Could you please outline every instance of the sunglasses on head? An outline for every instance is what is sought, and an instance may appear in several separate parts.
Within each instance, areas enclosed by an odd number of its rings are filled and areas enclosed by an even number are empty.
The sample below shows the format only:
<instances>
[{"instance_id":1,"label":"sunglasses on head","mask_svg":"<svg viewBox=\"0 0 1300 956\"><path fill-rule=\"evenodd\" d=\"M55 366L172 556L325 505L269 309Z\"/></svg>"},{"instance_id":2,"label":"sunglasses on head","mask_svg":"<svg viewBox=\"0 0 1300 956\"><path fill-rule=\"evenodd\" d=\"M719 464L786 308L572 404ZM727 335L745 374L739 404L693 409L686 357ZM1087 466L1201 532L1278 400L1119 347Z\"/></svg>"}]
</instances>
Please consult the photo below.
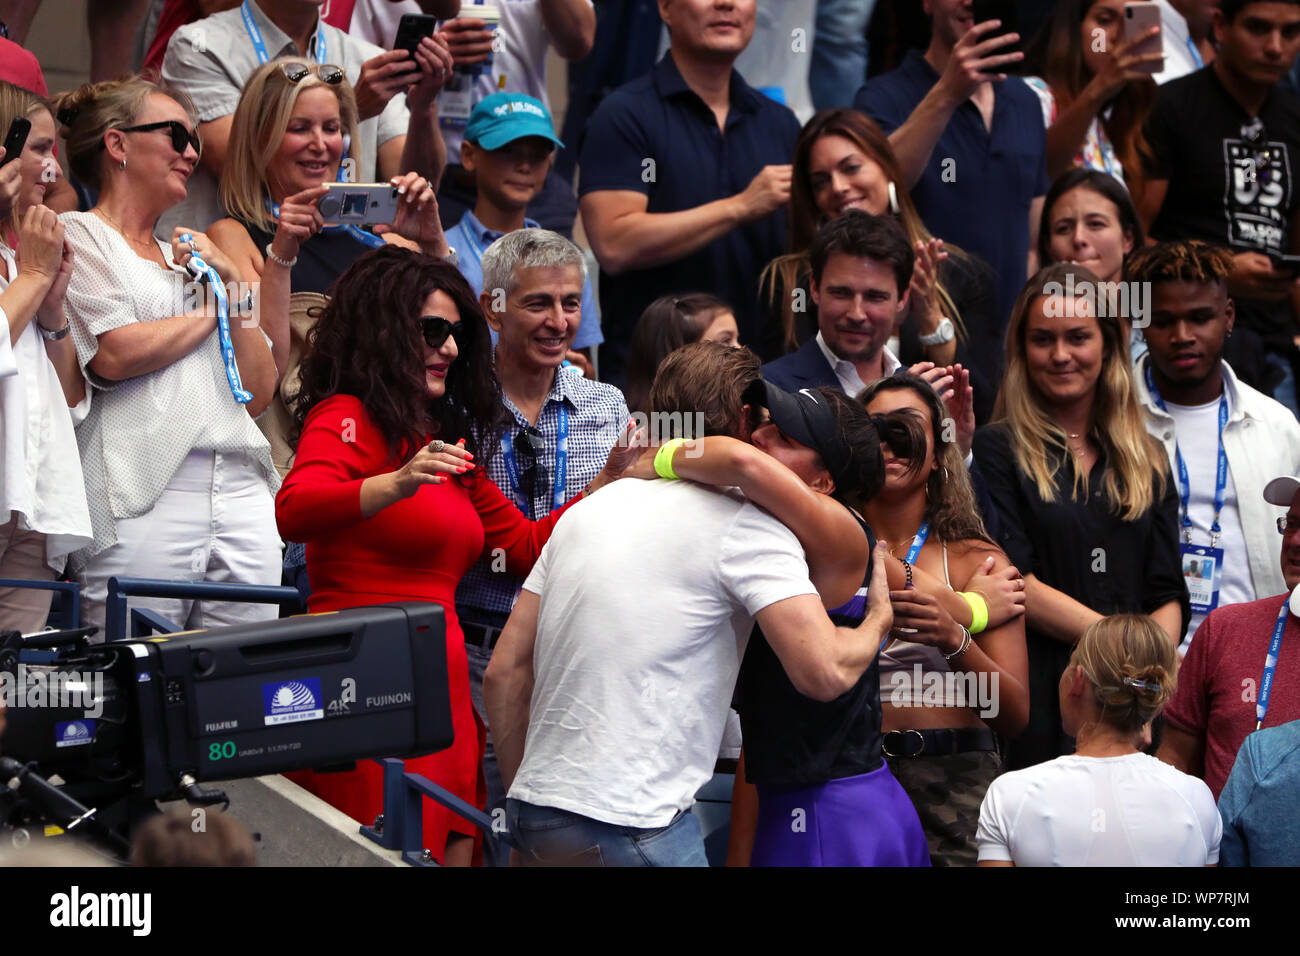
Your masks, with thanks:
<instances>
[{"instance_id":1,"label":"sunglasses on head","mask_svg":"<svg viewBox=\"0 0 1300 956\"><path fill-rule=\"evenodd\" d=\"M432 349L438 349L442 347L449 336L455 337L459 346L463 346L467 343L469 331L464 322L454 323L440 316L422 316L419 320L424 341Z\"/></svg>"},{"instance_id":2,"label":"sunglasses on head","mask_svg":"<svg viewBox=\"0 0 1300 956\"><path fill-rule=\"evenodd\" d=\"M187 146L192 146L196 153L201 154L202 145L198 134L179 121L173 120L119 128L123 132L144 132L168 129L173 149L179 154L183 156Z\"/></svg>"},{"instance_id":3,"label":"sunglasses on head","mask_svg":"<svg viewBox=\"0 0 1300 956\"><path fill-rule=\"evenodd\" d=\"M296 84L310 74L314 72L322 82L332 85L337 85L343 82L345 75L342 69L337 66L326 64L314 68L305 64L287 63L281 66L283 73L290 83Z\"/></svg>"}]
</instances>

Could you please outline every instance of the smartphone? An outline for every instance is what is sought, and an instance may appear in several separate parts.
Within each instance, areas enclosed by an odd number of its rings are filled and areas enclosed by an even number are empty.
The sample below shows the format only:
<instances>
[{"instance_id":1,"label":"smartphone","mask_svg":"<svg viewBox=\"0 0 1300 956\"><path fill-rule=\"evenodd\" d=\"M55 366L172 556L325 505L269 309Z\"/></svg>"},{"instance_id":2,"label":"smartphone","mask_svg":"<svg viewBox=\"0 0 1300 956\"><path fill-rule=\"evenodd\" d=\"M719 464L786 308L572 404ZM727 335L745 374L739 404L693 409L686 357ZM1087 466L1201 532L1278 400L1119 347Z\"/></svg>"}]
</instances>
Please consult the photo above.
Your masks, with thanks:
<instances>
[{"instance_id":1,"label":"smartphone","mask_svg":"<svg viewBox=\"0 0 1300 956\"><path fill-rule=\"evenodd\" d=\"M999 20L1002 24L997 30L984 36L982 40L1010 33L1018 33L1018 14L1016 0L974 0L972 7L974 23L980 23L989 20ZM995 51L999 54L1010 52L1015 48L1009 47Z\"/></svg>"},{"instance_id":2,"label":"smartphone","mask_svg":"<svg viewBox=\"0 0 1300 956\"><path fill-rule=\"evenodd\" d=\"M400 19L393 46L393 50L402 49L406 50L411 60L413 67L418 71L418 65L414 57L415 51L422 39L426 37L432 37L436 30L438 21L436 17L422 14L404 14Z\"/></svg>"},{"instance_id":3,"label":"smartphone","mask_svg":"<svg viewBox=\"0 0 1300 956\"><path fill-rule=\"evenodd\" d=\"M394 222L398 209L399 195L396 187L388 183L360 184L350 183L330 183L326 194L318 201L318 207L325 222L360 225L365 224L390 224Z\"/></svg>"},{"instance_id":4,"label":"smartphone","mask_svg":"<svg viewBox=\"0 0 1300 956\"><path fill-rule=\"evenodd\" d=\"M3 144L4 150L4 156L0 163L1 167L18 158L21 154L31 129L31 122L24 117L16 117L12 121Z\"/></svg>"},{"instance_id":5,"label":"smartphone","mask_svg":"<svg viewBox=\"0 0 1300 956\"><path fill-rule=\"evenodd\" d=\"M1161 26L1161 8L1157 2L1130 2L1125 4L1123 34L1125 40L1148 32L1153 28ZM1132 52L1137 55L1156 53L1163 53L1163 33L1140 43ZM1138 71L1153 74L1161 72L1164 64L1155 62L1135 67Z\"/></svg>"}]
</instances>

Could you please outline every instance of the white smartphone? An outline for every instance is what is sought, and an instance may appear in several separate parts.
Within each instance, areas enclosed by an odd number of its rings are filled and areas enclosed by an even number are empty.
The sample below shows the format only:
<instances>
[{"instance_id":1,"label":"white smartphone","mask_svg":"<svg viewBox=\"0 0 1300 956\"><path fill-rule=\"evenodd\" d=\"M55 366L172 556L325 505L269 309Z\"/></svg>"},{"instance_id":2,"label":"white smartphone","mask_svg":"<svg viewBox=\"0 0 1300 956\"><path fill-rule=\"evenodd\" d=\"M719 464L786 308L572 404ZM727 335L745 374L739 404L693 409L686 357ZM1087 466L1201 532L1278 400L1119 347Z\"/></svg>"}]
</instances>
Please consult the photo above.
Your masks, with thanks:
<instances>
[{"instance_id":1,"label":"white smartphone","mask_svg":"<svg viewBox=\"0 0 1300 956\"><path fill-rule=\"evenodd\" d=\"M1157 27L1161 27L1161 11L1160 4L1153 2L1130 2L1125 4L1123 36L1126 40L1132 37L1142 35ZM1156 53L1163 53L1163 32L1136 46L1132 52L1138 55ZM1152 62L1135 67L1138 71L1153 74L1161 72L1164 64Z\"/></svg>"},{"instance_id":2,"label":"white smartphone","mask_svg":"<svg viewBox=\"0 0 1300 956\"><path fill-rule=\"evenodd\" d=\"M391 224L396 218L399 199L397 187L387 183L360 184L356 183L330 183L326 194L318 201L318 207L326 223L361 224Z\"/></svg>"}]
</instances>

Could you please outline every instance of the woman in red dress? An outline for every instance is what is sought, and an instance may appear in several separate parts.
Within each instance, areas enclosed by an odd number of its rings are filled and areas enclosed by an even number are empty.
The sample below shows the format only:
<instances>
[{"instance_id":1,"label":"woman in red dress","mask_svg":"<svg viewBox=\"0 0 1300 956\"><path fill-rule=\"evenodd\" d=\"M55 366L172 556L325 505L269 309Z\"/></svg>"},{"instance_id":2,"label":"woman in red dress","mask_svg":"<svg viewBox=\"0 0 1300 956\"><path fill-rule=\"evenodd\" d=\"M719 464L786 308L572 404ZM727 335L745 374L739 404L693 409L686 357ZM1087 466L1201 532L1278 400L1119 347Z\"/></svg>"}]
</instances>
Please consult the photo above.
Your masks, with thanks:
<instances>
[{"instance_id":1,"label":"woman in red dress","mask_svg":"<svg viewBox=\"0 0 1300 956\"><path fill-rule=\"evenodd\" d=\"M469 285L455 268L419 253L389 245L364 255L341 277L312 334L294 414L301 429L295 462L276 499L276 515L282 537L305 543L313 612L414 599L436 602L444 607L454 740L451 748L405 765L478 807L485 805L480 769L485 735L471 703L466 654L453 598L461 576L483 555L500 555L511 574L527 575L559 516L581 496L536 523L526 519L479 467L491 449L479 447L503 410L486 322ZM294 773L291 778L362 823L370 823L382 809L382 769L370 760L348 773ZM475 827L431 801L424 801L424 845L445 865L469 865L474 855ZM591 487L606 480L614 460Z\"/></svg>"}]
</instances>

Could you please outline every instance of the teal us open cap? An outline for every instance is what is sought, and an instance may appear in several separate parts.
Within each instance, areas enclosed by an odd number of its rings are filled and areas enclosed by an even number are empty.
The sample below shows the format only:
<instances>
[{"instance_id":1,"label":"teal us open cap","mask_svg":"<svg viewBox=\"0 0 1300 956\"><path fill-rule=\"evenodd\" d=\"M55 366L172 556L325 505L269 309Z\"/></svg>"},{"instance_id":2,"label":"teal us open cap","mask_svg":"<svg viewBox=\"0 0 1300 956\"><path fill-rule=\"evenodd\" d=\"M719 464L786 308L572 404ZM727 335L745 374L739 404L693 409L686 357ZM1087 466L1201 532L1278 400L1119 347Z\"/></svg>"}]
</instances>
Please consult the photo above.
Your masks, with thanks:
<instances>
[{"instance_id":1,"label":"teal us open cap","mask_svg":"<svg viewBox=\"0 0 1300 956\"><path fill-rule=\"evenodd\" d=\"M486 150L495 150L521 138L537 136L550 140L561 149L564 145L555 135L552 119L545 105L535 98L516 93L495 93L480 101L471 112L465 131L465 138Z\"/></svg>"}]
</instances>

